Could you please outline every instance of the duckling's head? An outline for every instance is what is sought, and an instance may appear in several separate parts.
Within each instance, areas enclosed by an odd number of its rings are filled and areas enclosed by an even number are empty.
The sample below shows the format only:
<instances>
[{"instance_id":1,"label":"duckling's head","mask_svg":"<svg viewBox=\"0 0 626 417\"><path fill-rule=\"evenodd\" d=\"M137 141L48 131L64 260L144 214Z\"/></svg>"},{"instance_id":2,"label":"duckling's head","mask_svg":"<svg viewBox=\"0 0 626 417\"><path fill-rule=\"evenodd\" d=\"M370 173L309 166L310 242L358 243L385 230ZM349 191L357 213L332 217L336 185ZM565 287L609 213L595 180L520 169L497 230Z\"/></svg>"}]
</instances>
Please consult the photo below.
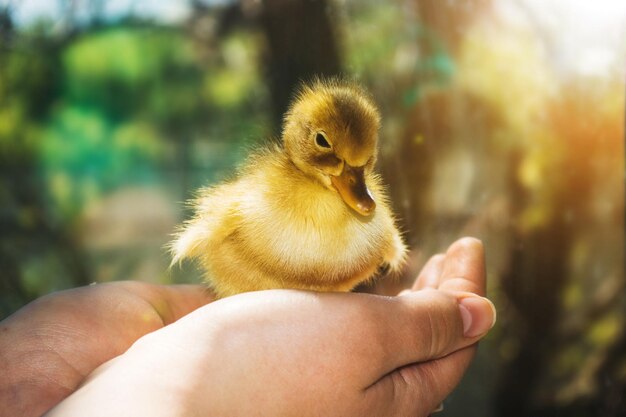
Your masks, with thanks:
<instances>
[{"instance_id":1,"label":"duckling's head","mask_svg":"<svg viewBox=\"0 0 626 417\"><path fill-rule=\"evenodd\" d=\"M338 80L326 81L317 80L310 84L302 86L285 117L282 136L286 153L297 168L316 179L328 188L337 191L347 205L362 216L370 216L374 211L376 204L364 180L371 172L376 161L378 132L380 124L379 112L367 93L356 85Z\"/></svg>"}]
</instances>

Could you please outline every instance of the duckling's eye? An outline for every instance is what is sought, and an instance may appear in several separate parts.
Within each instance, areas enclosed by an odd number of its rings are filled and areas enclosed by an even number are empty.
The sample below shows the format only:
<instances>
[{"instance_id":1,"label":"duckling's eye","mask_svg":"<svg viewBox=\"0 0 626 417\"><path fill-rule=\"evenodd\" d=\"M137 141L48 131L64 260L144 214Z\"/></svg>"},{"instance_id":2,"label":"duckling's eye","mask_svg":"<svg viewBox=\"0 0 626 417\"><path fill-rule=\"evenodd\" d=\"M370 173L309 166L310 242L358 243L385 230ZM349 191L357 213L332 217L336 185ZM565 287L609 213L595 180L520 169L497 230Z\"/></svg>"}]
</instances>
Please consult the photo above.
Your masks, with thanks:
<instances>
[{"instance_id":1,"label":"duckling's eye","mask_svg":"<svg viewBox=\"0 0 626 417\"><path fill-rule=\"evenodd\" d=\"M331 145L322 133L317 133L315 139L316 144L320 147L325 148L331 148Z\"/></svg>"}]
</instances>

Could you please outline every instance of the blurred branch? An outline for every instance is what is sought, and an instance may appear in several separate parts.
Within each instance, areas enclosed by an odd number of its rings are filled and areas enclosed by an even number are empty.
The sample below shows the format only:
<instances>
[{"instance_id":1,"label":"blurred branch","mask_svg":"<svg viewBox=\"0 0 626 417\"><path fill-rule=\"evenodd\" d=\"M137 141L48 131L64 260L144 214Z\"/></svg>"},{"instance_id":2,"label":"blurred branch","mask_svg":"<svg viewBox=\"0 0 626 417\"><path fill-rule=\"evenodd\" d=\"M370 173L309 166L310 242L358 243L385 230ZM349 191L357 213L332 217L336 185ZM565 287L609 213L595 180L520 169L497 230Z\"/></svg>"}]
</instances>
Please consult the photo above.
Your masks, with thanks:
<instances>
[{"instance_id":1,"label":"blurred branch","mask_svg":"<svg viewBox=\"0 0 626 417\"><path fill-rule=\"evenodd\" d=\"M601 406L603 416L622 416L626 415L626 375L622 372L626 366L626 361L624 357L626 350L626 324L622 327L620 335L612 345L606 354L605 359L599 368L596 376L598 385L604 390L604 395L600 396Z\"/></svg>"},{"instance_id":2,"label":"blurred branch","mask_svg":"<svg viewBox=\"0 0 626 417\"><path fill-rule=\"evenodd\" d=\"M593 323L606 314L616 309L623 300L626 287L626 282L617 275L612 275L603 280L602 285L588 298L590 298L583 308L573 312L567 317L562 325L562 329L560 333L560 343L563 344L571 343L577 340Z\"/></svg>"}]
</instances>

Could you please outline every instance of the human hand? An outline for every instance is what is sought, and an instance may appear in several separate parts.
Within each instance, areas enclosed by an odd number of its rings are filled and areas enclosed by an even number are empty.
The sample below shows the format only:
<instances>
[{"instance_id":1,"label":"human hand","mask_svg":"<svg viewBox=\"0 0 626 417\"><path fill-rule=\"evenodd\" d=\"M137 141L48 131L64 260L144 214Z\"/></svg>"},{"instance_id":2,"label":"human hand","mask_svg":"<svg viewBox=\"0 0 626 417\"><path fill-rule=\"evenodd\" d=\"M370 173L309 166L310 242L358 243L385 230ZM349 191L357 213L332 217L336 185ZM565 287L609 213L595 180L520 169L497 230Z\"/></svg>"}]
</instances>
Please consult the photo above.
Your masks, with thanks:
<instances>
[{"instance_id":1,"label":"human hand","mask_svg":"<svg viewBox=\"0 0 626 417\"><path fill-rule=\"evenodd\" d=\"M107 416L246 415L404 416L426 415L440 403L458 383L474 353L474 345L494 323L495 313L491 304L479 296L485 293L483 247L474 239L464 239L452 245L446 255L433 257L417 279L413 289L397 297L384 297L365 294L318 293L283 290L249 293L227 298L200 308L171 325L142 337L126 352L97 369L77 391L50 412L48 416Z\"/></svg>"},{"instance_id":2,"label":"human hand","mask_svg":"<svg viewBox=\"0 0 626 417\"><path fill-rule=\"evenodd\" d=\"M0 417L38 417L76 390L79 385L92 371L103 363L124 352L140 337L172 323L200 306L214 300L203 285L190 285L161 286L138 282L118 282L77 288L48 295L29 304L0 323L0 405Z\"/></svg>"}]
</instances>

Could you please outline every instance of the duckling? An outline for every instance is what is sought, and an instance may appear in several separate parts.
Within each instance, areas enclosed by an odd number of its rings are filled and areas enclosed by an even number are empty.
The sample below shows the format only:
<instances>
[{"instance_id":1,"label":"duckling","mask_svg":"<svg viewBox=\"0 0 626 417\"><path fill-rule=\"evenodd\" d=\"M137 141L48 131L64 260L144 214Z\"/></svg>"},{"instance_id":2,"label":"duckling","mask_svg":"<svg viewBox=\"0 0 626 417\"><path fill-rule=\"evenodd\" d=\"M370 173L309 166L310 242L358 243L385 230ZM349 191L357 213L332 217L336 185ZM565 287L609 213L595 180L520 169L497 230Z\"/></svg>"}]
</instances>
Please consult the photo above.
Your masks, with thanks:
<instances>
[{"instance_id":1,"label":"duckling","mask_svg":"<svg viewBox=\"0 0 626 417\"><path fill-rule=\"evenodd\" d=\"M281 136L282 142L257 151L248 158L234 179L216 186L201 189L193 204L195 211L194 217L183 224L171 245L173 264L187 258L196 259L205 272L206 281L220 298L248 291L283 288L323 291L348 291L374 276L381 265L388 266L390 271L399 271L404 264L407 250L396 224L380 177L374 172L380 116L376 106L365 91L357 85L346 81L318 79L301 87L285 116Z\"/></svg>"}]
</instances>

